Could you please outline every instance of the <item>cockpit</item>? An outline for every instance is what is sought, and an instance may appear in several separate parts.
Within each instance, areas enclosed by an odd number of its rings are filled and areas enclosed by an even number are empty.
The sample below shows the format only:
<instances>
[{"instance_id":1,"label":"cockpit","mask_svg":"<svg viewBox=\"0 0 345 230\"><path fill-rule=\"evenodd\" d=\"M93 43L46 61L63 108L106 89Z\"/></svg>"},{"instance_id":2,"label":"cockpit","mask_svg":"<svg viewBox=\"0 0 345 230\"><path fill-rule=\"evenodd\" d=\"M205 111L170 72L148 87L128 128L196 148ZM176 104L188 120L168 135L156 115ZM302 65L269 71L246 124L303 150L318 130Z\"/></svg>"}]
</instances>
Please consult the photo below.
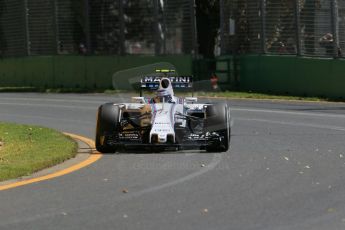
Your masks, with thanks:
<instances>
[{"instance_id":1,"label":"cockpit","mask_svg":"<svg viewBox=\"0 0 345 230\"><path fill-rule=\"evenodd\" d=\"M171 85L170 79L166 78L164 78L160 80L160 82L159 87L156 92L156 96L153 98L153 102L156 103L175 103L173 89Z\"/></svg>"}]
</instances>

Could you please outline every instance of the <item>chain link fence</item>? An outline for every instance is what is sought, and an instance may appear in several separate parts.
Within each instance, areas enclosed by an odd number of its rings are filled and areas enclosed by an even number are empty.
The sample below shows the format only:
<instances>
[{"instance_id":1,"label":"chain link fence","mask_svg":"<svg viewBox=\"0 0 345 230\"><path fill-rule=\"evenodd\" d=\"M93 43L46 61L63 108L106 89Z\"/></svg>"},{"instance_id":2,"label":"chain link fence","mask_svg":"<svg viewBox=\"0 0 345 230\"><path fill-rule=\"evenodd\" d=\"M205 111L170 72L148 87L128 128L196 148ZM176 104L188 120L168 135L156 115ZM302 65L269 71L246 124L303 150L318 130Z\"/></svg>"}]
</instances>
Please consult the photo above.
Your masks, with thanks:
<instances>
[{"instance_id":1,"label":"chain link fence","mask_svg":"<svg viewBox=\"0 0 345 230\"><path fill-rule=\"evenodd\" d=\"M27 36L26 32L24 12L25 7L24 2L9 0L0 0L0 56L7 55L25 55L27 52L26 36Z\"/></svg>"},{"instance_id":2,"label":"chain link fence","mask_svg":"<svg viewBox=\"0 0 345 230\"><path fill-rule=\"evenodd\" d=\"M66 54L124 55L129 54L150 54L154 55L167 54L193 54L196 49L195 14L194 0L34 0L0 0L0 56L6 56L47 55Z\"/></svg>"},{"instance_id":3,"label":"chain link fence","mask_svg":"<svg viewBox=\"0 0 345 230\"><path fill-rule=\"evenodd\" d=\"M343 57L343 52L345 52L345 0L221 0L221 11L227 11L221 14L221 20L225 26L221 27L221 46L223 54L231 50L235 53L256 53L286 55L297 55L323 57ZM228 42L231 40L235 42Z\"/></svg>"}]
</instances>

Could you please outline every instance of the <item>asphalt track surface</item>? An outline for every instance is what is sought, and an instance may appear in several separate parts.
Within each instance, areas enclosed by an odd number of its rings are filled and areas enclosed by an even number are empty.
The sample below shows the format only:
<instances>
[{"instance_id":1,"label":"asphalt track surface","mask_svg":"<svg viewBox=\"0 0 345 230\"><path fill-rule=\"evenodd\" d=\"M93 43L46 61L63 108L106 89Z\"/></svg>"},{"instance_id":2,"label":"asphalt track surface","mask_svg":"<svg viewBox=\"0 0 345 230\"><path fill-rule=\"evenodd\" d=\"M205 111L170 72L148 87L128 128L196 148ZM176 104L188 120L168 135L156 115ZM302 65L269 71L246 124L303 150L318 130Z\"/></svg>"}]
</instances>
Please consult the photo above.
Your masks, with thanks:
<instances>
[{"instance_id":1,"label":"asphalt track surface","mask_svg":"<svg viewBox=\"0 0 345 230\"><path fill-rule=\"evenodd\" d=\"M229 100L234 122L232 132L231 148L228 153L214 154L192 151L172 152L153 154L125 154L105 155L97 162L76 172L57 178L0 192L0 230L23 229L27 230L66 229L184 229L285 230L289 229L318 230L345 230L345 104L309 103ZM21 123L41 125L93 138L94 134L96 111L99 104L110 101L124 101L122 97L101 95L23 94L0 94L0 120ZM129 193L122 193L125 188Z\"/></svg>"}]
</instances>

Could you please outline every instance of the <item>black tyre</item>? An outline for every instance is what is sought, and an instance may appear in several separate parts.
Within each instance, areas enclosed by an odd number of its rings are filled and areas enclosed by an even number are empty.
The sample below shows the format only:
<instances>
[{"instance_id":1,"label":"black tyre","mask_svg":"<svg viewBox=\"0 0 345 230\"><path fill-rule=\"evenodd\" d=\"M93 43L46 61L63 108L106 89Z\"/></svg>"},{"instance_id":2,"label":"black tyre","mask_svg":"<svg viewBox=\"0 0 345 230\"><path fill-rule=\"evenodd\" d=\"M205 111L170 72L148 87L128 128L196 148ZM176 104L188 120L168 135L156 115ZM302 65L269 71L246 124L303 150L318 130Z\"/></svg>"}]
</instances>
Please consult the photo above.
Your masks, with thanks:
<instances>
[{"instance_id":1,"label":"black tyre","mask_svg":"<svg viewBox=\"0 0 345 230\"><path fill-rule=\"evenodd\" d=\"M119 106L115 105L111 103L107 103L100 106L98 110L97 122L96 131L96 138L95 142L97 151L101 152L102 153L112 153L116 152L116 146L108 144L108 140L115 137L115 135L119 127L119 122L120 110Z\"/></svg>"},{"instance_id":2,"label":"black tyre","mask_svg":"<svg viewBox=\"0 0 345 230\"><path fill-rule=\"evenodd\" d=\"M225 152L229 149L230 143L231 132L230 119L230 111L226 103L222 103L220 104L215 104L207 106L206 110L205 131L212 133L217 133L221 138L217 138L216 140L212 138L211 139L206 147L206 151L211 152Z\"/></svg>"}]
</instances>

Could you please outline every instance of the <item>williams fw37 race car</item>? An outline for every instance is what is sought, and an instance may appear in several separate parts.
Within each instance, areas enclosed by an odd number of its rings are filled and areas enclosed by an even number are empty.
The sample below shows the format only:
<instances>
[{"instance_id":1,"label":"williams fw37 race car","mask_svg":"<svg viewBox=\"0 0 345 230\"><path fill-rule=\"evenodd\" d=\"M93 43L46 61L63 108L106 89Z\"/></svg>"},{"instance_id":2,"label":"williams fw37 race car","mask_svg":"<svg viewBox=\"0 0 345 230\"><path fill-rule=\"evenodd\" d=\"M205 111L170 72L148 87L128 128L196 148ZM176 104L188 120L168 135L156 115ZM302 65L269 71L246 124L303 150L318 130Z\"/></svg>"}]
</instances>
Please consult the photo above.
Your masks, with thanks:
<instances>
[{"instance_id":1,"label":"williams fw37 race car","mask_svg":"<svg viewBox=\"0 0 345 230\"><path fill-rule=\"evenodd\" d=\"M231 132L231 125L230 109L226 103L212 104L201 104L197 103L197 98L193 97L188 97L182 98L174 96L174 89L182 88L187 89L192 87L192 77L173 77L163 71L155 71L162 73L158 76L146 76L141 79L140 86L143 89L154 90L155 94L151 97L132 97L132 103L107 103L100 106L98 110L96 133L96 148L99 152L108 153L120 151L132 148L138 150L155 151L189 149L196 149L205 150L209 152L224 152L229 149Z\"/></svg>"}]
</instances>

